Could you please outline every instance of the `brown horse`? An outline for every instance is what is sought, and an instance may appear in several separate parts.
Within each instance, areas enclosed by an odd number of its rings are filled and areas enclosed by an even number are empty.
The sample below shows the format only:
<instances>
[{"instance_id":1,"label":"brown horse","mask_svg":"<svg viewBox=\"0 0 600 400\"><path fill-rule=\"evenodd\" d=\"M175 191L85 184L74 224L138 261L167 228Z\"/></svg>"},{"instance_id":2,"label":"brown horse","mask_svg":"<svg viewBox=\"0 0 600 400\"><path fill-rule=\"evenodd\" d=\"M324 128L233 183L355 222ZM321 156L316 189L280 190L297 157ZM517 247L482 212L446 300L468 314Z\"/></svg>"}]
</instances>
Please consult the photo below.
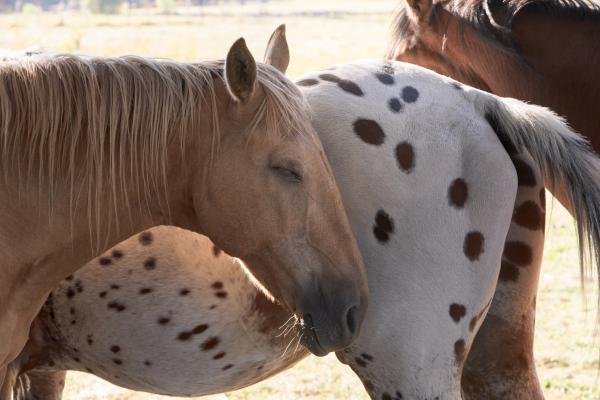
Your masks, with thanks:
<instances>
[{"instance_id":1,"label":"brown horse","mask_svg":"<svg viewBox=\"0 0 600 400\"><path fill-rule=\"evenodd\" d=\"M218 246L246 261L253 273L287 309L304 319L306 346L317 355L346 347L358 333L364 313L368 291L363 263L341 202L339 192L319 139L310 124L308 109L300 91L283 74L290 60L283 27L273 34L267 50L267 64L256 64L242 38L233 44L224 62L187 63L131 57L113 58L92 58L69 55L36 55L5 60L0 66L0 260L0 383L6 372L6 365L18 355L27 339L31 323L53 287L95 255L133 234L159 224L169 224L208 234ZM118 252L100 260L100 268L108 268L121 256ZM148 271L161 267L156 258L148 257L143 264ZM140 243L151 247L153 236L149 231L138 236ZM127 305L116 303L112 307L120 313Z\"/></svg>"},{"instance_id":2,"label":"brown horse","mask_svg":"<svg viewBox=\"0 0 600 400\"><path fill-rule=\"evenodd\" d=\"M588 138L596 151L600 153L600 120L597 115L600 107L600 3L596 0L452 0L441 2L429 0L406 0L396 12L393 24L393 37L386 57L421 65L497 95L513 97L549 107L565 117L574 128ZM533 334L535 315L535 300L543 242L513 223L509 231L509 238L517 237L531 249L526 256L533 261L528 269L519 269L510 263L505 255L492 307L475 341L463 374L463 389L469 398L504 399L530 399L543 397L533 362ZM548 188L576 216L578 211L564 194L563 187ZM515 204L515 218L524 218L522 206ZM525 217L530 220L537 216L529 214Z\"/></svg>"},{"instance_id":3,"label":"brown horse","mask_svg":"<svg viewBox=\"0 0 600 400\"><path fill-rule=\"evenodd\" d=\"M600 123L596 114L600 107L600 10L600 2L581 0L453 0L435 3L430 0L407 0L407 4L399 8L395 16L393 38L387 57L421 65L473 86L501 96L517 98L548 107L564 117L575 130L588 137L596 151L600 151Z\"/></svg>"}]
</instances>

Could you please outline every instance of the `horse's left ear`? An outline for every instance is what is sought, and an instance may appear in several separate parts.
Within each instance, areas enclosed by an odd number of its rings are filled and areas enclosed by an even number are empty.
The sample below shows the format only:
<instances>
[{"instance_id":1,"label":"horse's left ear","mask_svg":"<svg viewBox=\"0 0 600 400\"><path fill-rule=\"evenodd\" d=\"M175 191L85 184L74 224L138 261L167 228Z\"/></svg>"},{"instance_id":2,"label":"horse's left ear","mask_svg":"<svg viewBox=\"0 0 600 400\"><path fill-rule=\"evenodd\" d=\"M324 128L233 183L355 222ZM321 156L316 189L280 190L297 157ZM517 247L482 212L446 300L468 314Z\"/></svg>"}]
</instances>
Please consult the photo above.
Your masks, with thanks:
<instances>
[{"instance_id":1,"label":"horse's left ear","mask_svg":"<svg viewBox=\"0 0 600 400\"><path fill-rule=\"evenodd\" d=\"M264 63L272 66L281 72L285 74L288 66L290 57L289 53L289 49L285 34L286 32L285 25L281 24L272 34L267 45L264 57Z\"/></svg>"},{"instance_id":2,"label":"horse's left ear","mask_svg":"<svg viewBox=\"0 0 600 400\"><path fill-rule=\"evenodd\" d=\"M225 65L225 78L229 91L235 100L244 103L248 102L254 93L257 75L256 64L254 59L247 47L244 39L240 38L231 47L227 55Z\"/></svg>"},{"instance_id":3,"label":"horse's left ear","mask_svg":"<svg viewBox=\"0 0 600 400\"><path fill-rule=\"evenodd\" d=\"M433 0L404 0L408 7L413 17L419 22L428 22L433 8Z\"/></svg>"}]
</instances>

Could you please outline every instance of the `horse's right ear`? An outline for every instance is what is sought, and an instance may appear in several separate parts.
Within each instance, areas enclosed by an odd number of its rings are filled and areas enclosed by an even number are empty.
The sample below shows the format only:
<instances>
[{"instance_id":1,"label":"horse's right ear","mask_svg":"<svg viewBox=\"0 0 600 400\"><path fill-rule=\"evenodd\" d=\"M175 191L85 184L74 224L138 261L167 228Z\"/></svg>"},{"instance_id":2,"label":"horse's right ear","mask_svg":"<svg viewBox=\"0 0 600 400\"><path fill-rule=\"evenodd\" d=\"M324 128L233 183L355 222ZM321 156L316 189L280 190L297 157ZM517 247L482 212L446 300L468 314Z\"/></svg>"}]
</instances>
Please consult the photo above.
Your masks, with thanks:
<instances>
[{"instance_id":1,"label":"horse's right ear","mask_svg":"<svg viewBox=\"0 0 600 400\"><path fill-rule=\"evenodd\" d=\"M430 17L433 6L433 0L404 0L412 17L414 17L419 23L424 22L428 22Z\"/></svg>"},{"instance_id":2,"label":"horse's right ear","mask_svg":"<svg viewBox=\"0 0 600 400\"><path fill-rule=\"evenodd\" d=\"M285 74L286 71L289 64L290 57L288 44L286 38L285 25L280 25L273 33L270 38L265 52L264 63L273 66L282 73Z\"/></svg>"},{"instance_id":3,"label":"horse's right ear","mask_svg":"<svg viewBox=\"0 0 600 400\"><path fill-rule=\"evenodd\" d=\"M240 38L232 45L227 55L225 63L225 78L228 90L234 99L242 103L246 103L252 96L255 90L257 72L255 60L247 47L244 39Z\"/></svg>"}]
</instances>

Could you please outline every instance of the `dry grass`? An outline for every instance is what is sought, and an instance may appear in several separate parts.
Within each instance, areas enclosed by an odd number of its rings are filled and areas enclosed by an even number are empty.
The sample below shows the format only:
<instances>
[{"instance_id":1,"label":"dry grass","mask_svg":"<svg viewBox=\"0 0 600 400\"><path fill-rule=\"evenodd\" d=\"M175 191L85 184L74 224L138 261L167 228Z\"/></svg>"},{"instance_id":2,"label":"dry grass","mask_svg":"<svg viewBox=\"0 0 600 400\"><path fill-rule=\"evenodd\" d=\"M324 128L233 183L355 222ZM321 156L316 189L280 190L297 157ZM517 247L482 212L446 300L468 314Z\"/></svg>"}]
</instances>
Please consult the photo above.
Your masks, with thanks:
<instances>
[{"instance_id":1,"label":"dry grass","mask_svg":"<svg viewBox=\"0 0 600 400\"><path fill-rule=\"evenodd\" d=\"M303 72L348 60L381 56L384 52L390 15L394 1L369 1L367 8L362 1L323 0L314 6L298 0L239 10L231 7L216 7L200 15L159 16L134 14L107 17L103 16L46 15L42 16L0 16L0 47L11 48L42 46L49 49L101 55L138 54L189 60L223 58L230 44L239 36L244 35L255 55L261 55L272 29L283 21L287 24L292 56L290 75L295 76ZM555 203L547 242L538 298L536 345L535 349L538 372L548 399L575 400L599 399L598 371L599 347L593 335L595 331L595 299L590 296L588 313L579 288L579 273L572 221L566 212ZM350 370L330 356L323 359L308 358L291 370L253 387L225 395L230 399L367 399L360 383ZM129 392L105 383L86 374L72 373L67 384L65 400L120 399L135 400L164 398L141 393ZM222 395L211 399L224 399Z\"/></svg>"}]
</instances>

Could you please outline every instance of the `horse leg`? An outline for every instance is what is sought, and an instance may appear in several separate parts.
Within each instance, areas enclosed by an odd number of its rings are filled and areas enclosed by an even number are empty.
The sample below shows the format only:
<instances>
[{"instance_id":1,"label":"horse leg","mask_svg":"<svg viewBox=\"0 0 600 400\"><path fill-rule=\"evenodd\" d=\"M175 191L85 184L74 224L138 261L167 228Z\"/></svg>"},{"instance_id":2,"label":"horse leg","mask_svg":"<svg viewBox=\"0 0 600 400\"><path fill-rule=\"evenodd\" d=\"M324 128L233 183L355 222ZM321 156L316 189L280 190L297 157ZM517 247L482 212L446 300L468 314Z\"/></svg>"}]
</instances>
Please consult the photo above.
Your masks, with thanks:
<instances>
[{"instance_id":1,"label":"horse leg","mask_svg":"<svg viewBox=\"0 0 600 400\"><path fill-rule=\"evenodd\" d=\"M48 315L43 309L33 322L29 331L29 338L25 346L18 356L7 366L5 377L0 388L0 399L29 400L43 399L48 400L59 400L62 396L62 390L64 386L64 372L36 368L50 364L51 358L50 351L53 347L47 335L51 332L48 329Z\"/></svg>"},{"instance_id":2,"label":"horse leg","mask_svg":"<svg viewBox=\"0 0 600 400\"><path fill-rule=\"evenodd\" d=\"M66 371L62 370L57 371L41 369L35 369L19 376L13 391L14 396L14 400L34 400L38 399L51 400L61 400L65 384L66 375Z\"/></svg>"},{"instance_id":3,"label":"horse leg","mask_svg":"<svg viewBox=\"0 0 600 400\"><path fill-rule=\"evenodd\" d=\"M520 185L518 190L513 217L506 240L498 283L490 310L475 339L465 366L462 377L462 388L464 397L469 400L484 399L494 400L499 399L531 400L544 398L535 369L533 354L533 344L535 313L535 302L543 250L544 232L544 190L537 170L536 184L528 187Z\"/></svg>"},{"instance_id":4,"label":"horse leg","mask_svg":"<svg viewBox=\"0 0 600 400\"><path fill-rule=\"evenodd\" d=\"M8 367L4 369L4 378L2 384L0 388L0 400L9 400L13 399L12 392L14 387L17 380L18 370L13 365L9 365Z\"/></svg>"}]
</instances>

